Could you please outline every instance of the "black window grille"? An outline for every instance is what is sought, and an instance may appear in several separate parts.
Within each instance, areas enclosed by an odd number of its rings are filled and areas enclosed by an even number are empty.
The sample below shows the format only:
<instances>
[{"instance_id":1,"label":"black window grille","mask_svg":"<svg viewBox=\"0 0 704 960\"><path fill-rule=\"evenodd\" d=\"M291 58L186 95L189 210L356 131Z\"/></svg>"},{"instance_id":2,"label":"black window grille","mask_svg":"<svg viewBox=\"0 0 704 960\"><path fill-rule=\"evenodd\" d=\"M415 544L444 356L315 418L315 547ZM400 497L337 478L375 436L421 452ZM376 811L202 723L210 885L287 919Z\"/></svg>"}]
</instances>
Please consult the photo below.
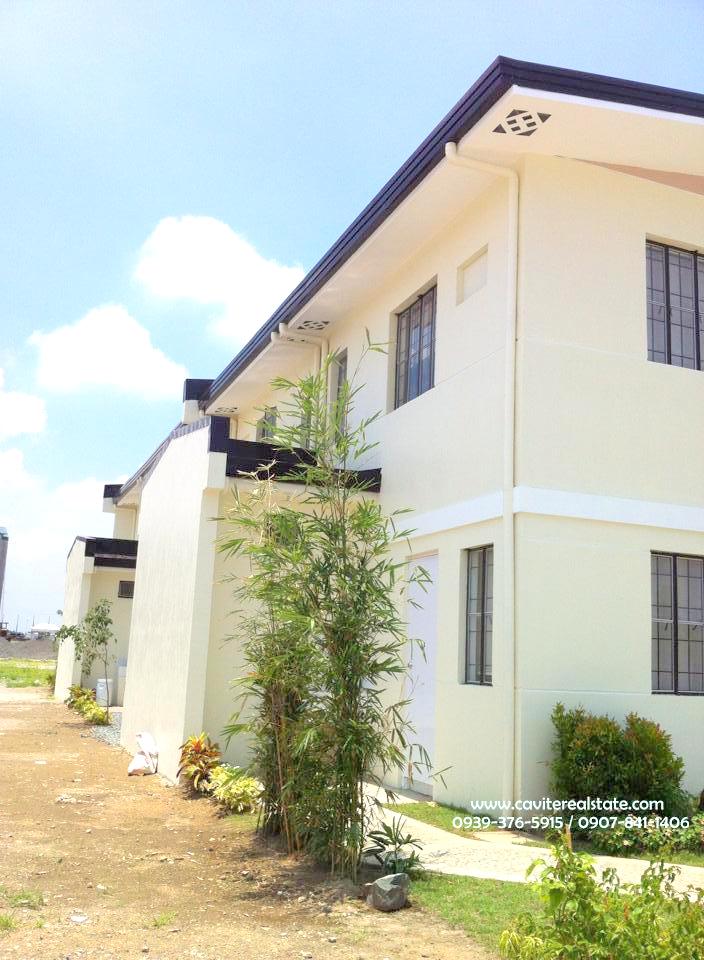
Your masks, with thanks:
<instances>
[{"instance_id":1,"label":"black window grille","mask_svg":"<svg viewBox=\"0 0 704 960\"><path fill-rule=\"evenodd\" d=\"M395 407L398 407L430 389L434 384L435 329L436 307L436 286L421 295L406 309L397 315L396 377L395 388Z\"/></svg>"},{"instance_id":2,"label":"black window grille","mask_svg":"<svg viewBox=\"0 0 704 960\"><path fill-rule=\"evenodd\" d=\"M118 584L118 598L133 598L134 592L134 581L130 581L120 580Z\"/></svg>"},{"instance_id":3,"label":"black window grille","mask_svg":"<svg viewBox=\"0 0 704 960\"><path fill-rule=\"evenodd\" d=\"M256 442L266 442L272 439L275 431L277 418L277 411L276 407L267 407L264 412L262 417L257 421L256 428Z\"/></svg>"},{"instance_id":4,"label":"black window grille","mask_svg":"<svg viewBox=\"0 0 704 960\"><path fill-rule=\"evenodd\" d=\"M680 555L653 553L651 557L652 653L652 691L657 693L704 694L704 558Z\"/></svg>"},{"instance_id":5,"label":"black window grille","mask_svg":"<svg viewBox=\"0 0 704 960\"><path fill-rule=\"evenodd\" d=\"M466 646L465 655L465 683L472 684L491 685L492 681L493 588L493 545L468 550L467 562Z\"/></svg>"},{"instance_id":6,"label":"black window grille","mask_svg":"<svg viewBox=\"0 0 704 960\"><path fill-rule=\"evenodd\" d=\"M696 253L649 241L646 246L648 346L648 360L693 369L702 370L702 317L704 313L704 257Z\"/></svg>"}]
</instances>

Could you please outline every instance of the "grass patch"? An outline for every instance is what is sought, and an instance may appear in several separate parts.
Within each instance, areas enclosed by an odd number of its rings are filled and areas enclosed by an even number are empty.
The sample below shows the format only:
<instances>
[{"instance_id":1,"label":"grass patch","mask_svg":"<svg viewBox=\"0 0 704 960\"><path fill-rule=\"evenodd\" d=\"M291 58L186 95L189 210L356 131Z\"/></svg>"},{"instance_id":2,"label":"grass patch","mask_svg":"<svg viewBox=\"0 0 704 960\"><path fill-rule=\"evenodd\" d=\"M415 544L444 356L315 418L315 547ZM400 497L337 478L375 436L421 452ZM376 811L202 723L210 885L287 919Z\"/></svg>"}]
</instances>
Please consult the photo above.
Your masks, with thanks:
<instances>
[{"instance_id":1,"label":"grass patch","mask_svg":"<svg viewBox=\"0 0 704 960\"><path fill-rule=\"evenodd\" d=\"M0 659L0 684L9 687L20 687L53 685L55 677L55 661L48 661L17 659Z\"/></svg>"},{"instance_id":2,"label":"grass patch","mask_svg":"<svg viewBox=\"0 0 704 960\"><path fill-rule=\"evenodd\" d=\"M258 820L258 813L254 812L248 812L241 814L227 814L224 819L229 831L237 834L250 833L254 833L256 829Z\"/></svg>"},{"instance_id":3,"label":"grass patch","mask_svg":"<svg viewBox=\"0 0 704 960\"><path fill-rule=\"evenodd\" d=\"M9 914L4 913L0 913L0 933L8 932L16 928L17 924L13 917Z\"/></svg>"},{"instance_id":4,"label":"grass patch","mask_svg":"<svg viewBox=\"0 0 704 960\"><path fill-rule=\"evenodd\" d=\"M510 926L516 915L525 912L538 912L542 906L538 897L531 887L525 884L469 877L444 875L425 871L419 874L412 882L411 897L413 902L441 917L453 926L460 928L471 938L496 952L500 934Z\"/></svg>"},{"instance_id":5,"label":"grass patch","mask_svg":"<svg viewBox=\"0 0 704 960\"><path fill-rule=\"evenodd\" d=\"M414 802L410 803L384 804L386 808L405 817L409 817L454 834L464 836L471 836L473 831L462 828L453 827L453 819L457 817L478 816L462 808L431 802ZM482 829L496 829L493 825Z\"/></svg>"},{"instance_id":6,"label":"grass patch","mask_svg":"<svg viewBox=\"0 0 704 960\"><path fill-rule=\"evenodd\" d=\"M44 898L41 892L29 889L21 889L16 891L12 891L5 887L0 887L0 894L11 907L36 910L44 905Z\"/></svg>"},{"instance_id":7,"label":"grass patch","mask_svg":"<svg viewBox=\"0 0 704 960\"><path fill-rule=\"evenodd\" d=\"M163 912L152 919L151 926L158 929L168 926L174 922L177 915L175 911L169 911L167 912Z\"/></svg>"}]
</instances>

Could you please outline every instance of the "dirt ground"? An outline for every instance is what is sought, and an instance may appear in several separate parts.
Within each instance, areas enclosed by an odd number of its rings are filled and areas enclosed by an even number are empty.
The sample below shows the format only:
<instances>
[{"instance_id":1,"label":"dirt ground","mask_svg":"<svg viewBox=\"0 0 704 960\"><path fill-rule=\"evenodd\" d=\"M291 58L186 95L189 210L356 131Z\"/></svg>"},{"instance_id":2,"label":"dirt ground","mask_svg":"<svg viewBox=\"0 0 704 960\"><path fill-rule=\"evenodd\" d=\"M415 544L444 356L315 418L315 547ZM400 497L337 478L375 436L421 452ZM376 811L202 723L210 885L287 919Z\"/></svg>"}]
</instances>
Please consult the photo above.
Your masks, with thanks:
<instances>
[{"instance_id":1,"label":"dirt ground","mask_svg":"<svg viewBox=\"0 0 704 960\"><path fill-rule=\"evenodd\" d=\"M0 659L15 659L54 660L56 656L52 641L48 639L40 640L9 640L4 637L0 637Z\"/></svg>"},{"instance_id":2,"label":"dirt ground","mask_svg":"<svg viewBox=\"0 0 704 960\"><path fill-rule=\"evenodd\" d=\"M386 960L488 960L489 954L441 921L413 907L388 916L372 910L318 870L288 858L254 838L246 820L220 817L208 800L189 798L157 777L126 778L127 754L92 738L81 719L33 690L0 690L0 819L4 844L0 862L0 885L10 894L26 888L41 892L45 904L37 909L9 908L0 895L0 913L11 912L17 928L0 935L0 958L36 960L116 960L120 958L231 960Z\"/></svg>"}]
</instances>

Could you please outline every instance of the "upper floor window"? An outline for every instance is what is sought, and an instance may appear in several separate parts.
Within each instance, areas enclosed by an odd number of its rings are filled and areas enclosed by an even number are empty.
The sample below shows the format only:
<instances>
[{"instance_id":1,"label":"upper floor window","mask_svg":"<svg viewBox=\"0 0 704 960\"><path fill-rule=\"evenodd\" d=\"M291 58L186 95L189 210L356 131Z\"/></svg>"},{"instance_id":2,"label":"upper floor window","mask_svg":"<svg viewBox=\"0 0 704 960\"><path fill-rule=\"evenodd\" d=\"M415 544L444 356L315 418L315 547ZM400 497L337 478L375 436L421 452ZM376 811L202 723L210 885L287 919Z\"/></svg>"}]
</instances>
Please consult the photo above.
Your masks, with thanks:
<instances>
[{"instance_id":1,"label":"upper floor window","mask_svg":"<svg viewBox=\"0 0 704 960\"><path fill-rule=\"evenodd\" d=\"M702 369L703 352L702 333L702 317L704 313L704 257L696 253L648 241L646 248L647 282L648 359L657 362L695 369Z\"/></svg>"},{"instance_id":2,"label":"upper floor window","mask_svg":"<svg viewBox=\"0 0 704 960\"><path fill-rule=\"evenodd\" d=\"M653 553L651 557L652 681L652 692L684 694L704 693L704 558L676 555Z\"/></svg>"},{"instance_id":3,"label":"upper floor window","mask_svg":"<svg viewBox=\"0 0 704 960\"><path fill-rule=\"evenodd\" d=\"M436 305L436 287L433 287L418 298L413 304L397 315L396 371L395 388L395 408L429 390L434 384L435 327Z\"/></svg>"},{"instance_id":4,"label":"upper floor window","mask_svg":"<svg viewBox=\"0 0 704 960\"><path fill-rule=\"evenodd\" d=\"M492 681L493 592L493 545L468 550L467 577L466 631L465 666L465 683L472 684L491 685Z\"/></svg>"},{"instance_id":5,"label":"upper floor window","mask_svg":"<svg viewBox=\"0 0 704 960\"><path fill-rule=\"evenodd\" d=\"M262 417L257 421L256 428L256 442L267 442L273 437L276 425L277 417L277 411L276 407L266 407Z\"/></svg>"},{"instance_id":6,"label":"upper floor window","mask_svg":"<svg viewBox=\"0 0 704 960\"><path fill-rule=\"evenodd\" d=\"M120 580L118 584L118 598L133 598L134 592L134 581L128 581Z\"/></svg>"}]
</instances>

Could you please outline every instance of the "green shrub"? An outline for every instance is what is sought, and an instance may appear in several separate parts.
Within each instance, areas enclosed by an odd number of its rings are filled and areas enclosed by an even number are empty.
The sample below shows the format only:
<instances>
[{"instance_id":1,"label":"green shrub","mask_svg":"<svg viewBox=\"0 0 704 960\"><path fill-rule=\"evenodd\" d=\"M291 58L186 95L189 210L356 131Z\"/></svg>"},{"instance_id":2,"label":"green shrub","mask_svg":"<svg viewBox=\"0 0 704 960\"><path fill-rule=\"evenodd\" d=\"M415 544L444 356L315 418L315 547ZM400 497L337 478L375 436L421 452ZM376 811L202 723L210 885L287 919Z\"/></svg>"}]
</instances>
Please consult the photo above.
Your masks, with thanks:
<instances>
[{"instance_id":1,"label":"green shrub","mask_svg":"<svg viewBox=\"0 0 704 960\"><path fill-rule=\"evenodd\" d=\"M261 783L247 774L242 768L225 764L219 764L210 770L207 788L215 800L224 806L228 812L242 813L255 811L259 804L262 791Z\"/></svg>"},{"instance_id":2,"label":"green shrub","mask_svg":"<svg viewBox=\"0 0 704 960\"><path fill-rule=\"evenodd\" d=\"M196 791L205 791L213 768L219 765L221 755L218 744L211 741L209 736L203 732L198 735L192 735L181 745L180 764L177 772L178 776L183 776L188 782L191 788Z\"/></svg>"},{"instance_id":3,"label":"green shrub","mask_svg":"<svg viewBox=\"0 0 704 960\"><path fill-rule=\"evenodd\" d=\"M87 702L95 702L95 691L88 688L84 688L79 685L73 685L69 687L68 696L64 702L69 708L81 711L83 705Z\"/></svg>"},{"instance_id":4,"label":"green shrub","mask_svg":"<svg viewBox=\"0 0 704 960\"><path fill-rule=\"evenodd\" d=\"M599 850L609 854L620 855L627 853L643 853L655 856L666 855L681 851L686 851L699 853L704 852L704 812L692 816L689 826L662 826L656 817L648 819L646 824L641 826L626 826L624 818L620 818L618 825L611 829L595 829L590 834L591 840Z\"/></svg>"},{"instance_id":5,"label":"green shrub","mask_svg":"<svg viewBox=\"0 0 704 960\"><path fill-rule=\"evenodd\" d=\"M569 711L559 702L551 713L554 728L552 772L555 792L560 798L576 799L617 797L626 800L661 800L665 806L659 813L666 816L684 816L691 812L691 803L681 786L684 770L684 761L673 753L670 736L657 724L633 713L628 715L625 728L611 717L591 714L581 707Z\"/></svg>"},{"instance_id":6,"label":"green shrub","mask_svg":"<svg viewBox=\"0 0 704 960\"><path fill-rule=\"evenodd\" d=\"M671 816L685 816L692 812L692 802L681 786L685 770L684 760L673 753L671 738L658 724L632 713L626 719L625 739L627 744L628 766L626 777L631 796L635 798L655 798L663 801L666 813Z\"/></svg>"},{"instance_id":7,"label":"green shrub","mask_svg":"<svg viewBox=\"0 0 704 960\"><path fill-rule=\"evenodd\" d=\"M80 711L88 723L94 725L109 725L109 720L108 710L94 702L89 701L84 705Z\"/></svg>"},{"instance_id":8,"label":"green shrub","mask_svg":"<svg viewBox=\"0 0 704 960\"><path fill-rule=\"evenodd\" d=\"M704 956L704 892L690 888L689 895L676 891L673 885L679 871L662 863L650 864L638 884L622 884L613 870L606 870L601 882L598 878L590 857L574 853L562 838L553 849L554 866L538 859L530 869L543 866L536 888L543 903L543 913L521 915L500 938L501 953L511 960L654 960L702 960Z\"/></svg>"}]
</instances>

